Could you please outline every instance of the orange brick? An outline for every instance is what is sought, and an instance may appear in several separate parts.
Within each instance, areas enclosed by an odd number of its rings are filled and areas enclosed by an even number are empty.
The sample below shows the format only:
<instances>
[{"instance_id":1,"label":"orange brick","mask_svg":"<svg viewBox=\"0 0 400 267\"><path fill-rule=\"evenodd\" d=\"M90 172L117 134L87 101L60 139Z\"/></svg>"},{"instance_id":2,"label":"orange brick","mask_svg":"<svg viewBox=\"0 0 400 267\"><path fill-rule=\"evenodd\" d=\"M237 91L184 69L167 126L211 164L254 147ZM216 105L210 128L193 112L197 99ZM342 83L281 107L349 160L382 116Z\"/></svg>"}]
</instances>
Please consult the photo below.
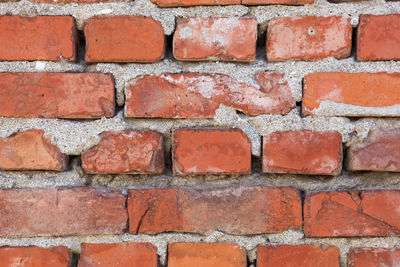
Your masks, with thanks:
<instances>
[{"instance_id":1,"label":"orange brick","mask_svg":"<svg viewBox=\"0 0 400 267\"><path fill-rule=\"evenodd\" d=\"M114 82L111 74L89 73L0 73L0 115L6 117L24 117L29 118L33 117L44 118L78 118L87 119L91 118L112 117L115 111L114 96Z\"/></svg>"},{"instance_id":2,"label":"orange brick","mask_svg":"<svg viewBox=\"0 0 400 267\"><path fill-rule=\"evenodd\" d=\"M102 132L101 139L99 144L85 152L81 156L83 169L89 173L163 173L165 165L164 161L163 136L157 132L135 131L124 131L120 132Z\"/></svg>"},{"instance_id":3,"label":"orange brick","mask_svg":"<svg viewBox=\"0 0 400 267\"><path fill-rule=\"evenodd\" d=\"M348 267L375 267L380 266L391 267L395 267L400 265L400 250L398 249L371 248L351 248L349 255L349 260Z\"/></svg>"},{"instance_id":4,"label":"orange brick","mask_svg":"<svg viewBox=\"0 0 400 267\"><path fill-rule=\"evenodd\" d=\"M236 267L247 267L247 260L245 251L236 244L230 243L173 243L168 245L168 267L185 267L189 266L204 267L219 267L223 266Z\"/></svg>"},{"instance_id":5,"label":"orange brick","mask_svg":"<svg viewBox=\"0 0 400 267\"><path fill-rule=\"evenodd\" d=\"M355 73L327 72L325 73L316 73L308 74L304 79L303 104L303 114L308 115L339 116L400 116L400 109L396 106L400 104L400 73Z\"/></svg>"},{"instance_id":6,"label":"orange brick","mask_svg":"<svg viewBox=\"0 0 400 267\"><path fill-rule=\"evenodd\" d=\"M345 58L350 56L352 39L352 27L350 23L350 19L341 17L318 17L306 16L308 17L288 18L276 18L269 22L267 36L267 61L307 60L316 60L324 58L333 57L340 59Z\"/></svg>"},{"instance_id":7,"label":"orange brick","mask_svg":"<svg viewBox=\"0 0 400 267\"><path fill-rule=\"evenodd\" d=\"M16 266L21 267L67 267L71 266L71 261L72 257L70 252L68 248L63 246L59 246L46 248L37 247L33 246L27 247L4 247L0 248L0 260L1 266L8 267Z\"/></svg>"},{"instance_id":8,"label":"orange brick","mask_svg":"<svg viewBox=\"0 0 400 267\"><path fill-rule=\"evenodd\" d=\"M288 131L286 132L276 132L263 137L263 172L272 173L286 173L311 174L336 175L340 173L342 165L342 139L340 133L335 131L318 132L310 131Z\"/></svg>"},{"instance_id":9,"label":"orange brick","mask_svg":"<svg viewBox=\"0 0 400 267\"><path fill-rule=\"evenodd\" d=\"M257 267L283 267L292 266L313 267L317 266L332 267L339 267L339 249L336 247L330 246L298 245L280 245L276 246L268 246L264 247L262 246L258 248L257 261Z\"/></svg>"},{"instance_id":10,"label":"orange brick","mask_svg":"<svg viewBox=\"0 0 400 267\"><path fill-rule=\"evenodd\" d=\"M257 33L257 22L255 18L192 18L178 22L173 41L173 49L174 57L179 60L193 60L191 61L204 60L233 61L252 62L255 58Z\"/></svg>"},{"instance_id":11,"label":"orange brick","mask_svg":"<svg viewBox=\"0 0 400 267\"><path fill-rule=\"evenodd\" d=\"M97 244L83 243L81 253L79 260L78 267L106 266L109 267L131 267L135 266L146 267L157 267L157 249L150 243L121 243Z\"/></svg>"},{"instance_id":12,"label":"orange brick","mask_svg":"<svg viewBox=\"0 0 400 267\"><path fill-rule=\"evenodd\" d=\"M161 7L170 7L187 6L208 5L237 5L241 3L241 0L152 0L150 1Z\"/></svg>"},{"instance_id":13,"label":"orange brick","mask_svg":"<svg viewBox=\"0 0 400 267\"><path fill-rule=\"evenodd\" d=\"M6 138L0 138L0 169L7 170L51 170L62 171L67 167L68 157L62 154L59 148L51 143L49 139L44 137L44 130L29 130L24 132L18 133Z\"/></svg>"},{"instance_id":14,"label":"orange brick","mask_svg":"<svg viewBox=\"0 0 400 267\"><path fill-rule=\"evenodd\" d=\"M173 132L172 158L174 175L201 174L246 174L251 172L251 145L247 135L240 130L234 129L204 129L200 130L194 129L181 129Z\"/></svg>"},{"instance_id":15,"label":"orange brick","mask_svg":"<svg viewBox=\"0 0 400 267\"><path fill-rule=\"evenodd\" d=\"M164 32L161 23L149 17L125 16L114 16L110 17L92 17L85 22L84 31L86 39L86 48L85 61L90 62L156 62L164 57Z\"/></svg>"},{"instance_id":16,"label":"orange brick","mask_svg":"<svg viewBox=\"0 0 400 267\"><path fill-rule=\"evenodd\" d=\"M230 234L241 235L248 235L280 232L291 229L301 230L302 226L302 212L300 195L298 191L292 188L246 187L228 187L224 188L216 188L198 189L190 188L172 189L146 189L130 190L128 203L129 221L129 231L133 234L155 234L165 232L177 232L207 234L217 230Z\"/></svg>"},{"instance_id":17,"label":"orange brick","mask_svg":"<svg viewBox=\"0 0 400 267\"><path fill-rule=\"evenodd\" d=\"M241 1L243 5L261 5L276 4L295 5L299 5L310 4L314 3L314 0L243 0Z\"/></svg>"},{"instance_id":18,"label":"orange brick","mask_svg":"<svg viewBox=\"0 0 400 267\"><path fill-rule=\"evenodd\" d=\"M0 16L0 61L33 60L61 61L66 60L71 61L75 61L77 56L76 47L77 33L74 18L71 16L40 16L32 17L10 16Z\"/></svg>"}]
</instances>

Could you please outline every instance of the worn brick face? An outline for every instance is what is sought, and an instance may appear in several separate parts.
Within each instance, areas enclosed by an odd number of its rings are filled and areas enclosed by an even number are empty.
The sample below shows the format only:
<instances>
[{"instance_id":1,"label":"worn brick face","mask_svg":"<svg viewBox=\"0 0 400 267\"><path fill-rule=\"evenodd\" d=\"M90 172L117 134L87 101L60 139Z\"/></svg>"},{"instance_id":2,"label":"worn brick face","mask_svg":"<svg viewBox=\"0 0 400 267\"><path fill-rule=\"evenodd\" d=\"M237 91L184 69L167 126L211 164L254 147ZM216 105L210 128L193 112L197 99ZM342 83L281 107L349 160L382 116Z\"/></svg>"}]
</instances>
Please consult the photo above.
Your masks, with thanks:
<instances>
[{"instance_id":1,"label":"worn brick face","mask_svg":"<svg viewBox=\"0 0 400 267\"><path fill-rule=\"evenodd\" d=\"M218 74L198 74L194 73L186 74L165 74L157 76L147 75L131 80L126 89L126 100L125 115L128 117L150 117L173 118L212 118L221 104L232 107L249 115L256 115L268 113L279 114L285 114L295 107L295 102L287 82L282 80L284 75L282 74L270 72L260 72L255 76L255 80L260 87L260 89L237 81L228 75Z\"/></svg>"},{"instance_id":2,"label":"worn brick face","mask_svg":"<svg viewBox=\"0 0 400 267\"><path fill-rule=\"evenodd\" d=\"M68 157L62 154L59 148L51 143L51 142L48 138L44 137L44 130L29 130L11 136L6 138L0 138L0 169L7 170L51 170L62 171L67 167Z\"/></svg>"},{"instance_id":3,"label":"worn brick face","mask_svg":"<svg viewBox=\"0 0 400 267\"><path fill-rule=\"evenodd\" d=\"M332 246L327 247L327 246L322 247L317 245L276 245L272 246L259 246L257 253L257 267L285 267L292 266L313 267L317 266L332 267L339 267L339 249Z\"/></svg>"},{"instance_id":4,"label":"worn brick face","mask_svg":"<svg viewBox=\"0 0 400 267\"><path fill-rule=\"evenodd\" d=\"M303 114L308 115L339 116L353 116L357 117L364 116L400 116L400 109L396 106L400 104L400 73L354 73L332 72L310 73L304 77L303 106Z\"/></svg>"},{"instance_id":5,"label":"worn brick face","mask_svg":"<svg viewBox=\"0 0 400 267\"><path fill-rule=\"evenodd\" d=\"M270 21L268 25L267 38L267 57L268 61L305 60L314 60L331 57L339 59L345 58L350 56L352 39L352 28L350 23L350 19L341 17L320 17L306 16L308 17L288 18L276 18Z\"/></svg>"},{"instance_id":6,"label":"worn brick face","mask_svg":"<svg viewBox=\"0 0 400 267\"><path fill-rule=\"evenodd\" d=\"M314 0L243 0L240 2L244 5L261 5L274 4L278 4L297 5L310 4L314 3Z\"/></svg>"},{"instance_id":7,"label":"worn brick face","mask_svg":"<svg viewBox=\"0 0 400 267\"><path fill-rule=\"evenodd\" d=\"M159 173L163 173L165 164L164 161L163 136L157 132L143 131L124 131L120 132L102 132L101 137L100 144L81 154L82 162L82 166L85 171L89 173L148 173L152 174Z\"/></svg>"},{"instance_id":8,"label":"worn brick face","mask_svg":"<svg viewBox=\"0 0 400 267\"><path fill-rule=\"evenodd\" d=\"M137 266L144 267L157 267L157 249L150 243L142 243L124 242L126 243L95 244L87 243L83 243L79 260L78 267L106 266L109 267L133 267Z\"/></svg>"},{"instance_id":9,"label":"worn brick face","mask_svg":"<svg viewBox=\"0 0 400 267\"><path fill-rule=\"evenodd\" d=\"M351 248L349 254L349 261L348 266L351 267L378 267L376 266L393 267L400 266L400 249L371 248Z\"/></svg>"},{"instance_id":10,"label":"worn brick face","mask_svg":"<svg viewBox=\"0 0 400 267\"><path fill-rule=\"evenodd\" d=\"M174 57L179 60L209 60L232 61L252 62L255 58L257 31L257 22L255 18L192 18L178 22L176 30L174 34L173 47Z\"/></svg>"},{"instance_id":11,"label":"worn brick face","mask_svg":"<svg viewBox=\"0 0 400 267\"><path fill-rule=\"evenodd\" d=\"M150 1L161 7L168 7L187 6L208 5L231 5L240 4L242 0L152 0Z\"/></svg>"},{"instance_id":12,"label":"worn brick face","mask_svg":"<svg viewBox=\"0 0 400 267\"><path fill-rule=\"evenodd\" d=\"M0 247L0 265L6 267L67 267L71 266L72 255L67 247L62 246L58 246L46 248L37 247L33 246L27 247Z\"/></svg>"},{"instance_id":13,"label":"worn brick face","mask_svg":"<svg viewBox=\"0 0 400 267\"><path fill-rule=\"evenodd\" d=\"M219 267L223 266L238 267L247 267L247 259L245 253L245 251L236 244L230 243L173 243L168 245L168 267L184 267L188 266L205 267Z\"/></svg>"},{"instance_id":14,"label":"worn brick face","mask_svg":"<svg viewBox=\"0 0 400 267\"><path fill-rule=\"evenodd\" d=\"M154 62L164 58L164 32L160 22L156 21L149 17L123 16L113 16L111 17L94 17L89 19L85 22L84 31L86 39L86 49L85 60L88 62Z\"/></svg>"},{"instance_id":15,"label":"worn brick face","mask_svg":"<svg viewBox=\"0 0 400 267\"><path fill-rule=\"evenodd\" d=\"M286 173L313 174L336 175L340 173L342 164L342 139L340 133L335 131L318 132L310 131L287 131L285 132L276 132L263 137L263 172L274 173Z\"/></svg>"},{"instance_id":16,"label":"worn brick face","mask_svg":"<svg viewBox=\"0 0 400 267\"><path fill-rule=\"evenodd\" d=\"M307 236L318 237L336 237L341 236L345 237L360 236L387 236L400 234L400 212L398 208L400 201L400 191L394 190L377 190L375 191L360 191L338 192L323 192L310 194L306 196L304 207L304 231Z\"/></svg>"},{"instance_id":17,"label":"worn brick face","mask_svg":"<svg viewBox=\"0 0 400 267\"><path fill-rule=\"evenodd\" d=\"M74 18L71 16L42 16L32 17L10 16L0 16L0 61L33 60L59 61L63 60L76 61L76 45L77 33Z\"/></svg>"},{"instance_id":18,"label":"worn brick face","mask_svg":"<svg viewBox=\"0 0 400 267\"><path fill-rule=\"evenodd\" d=\"M155 234L163 232L181 232L207 234L217 230L230 234L241 235L248 235L280 232L290 229L302 229L301 200L298 190L290 188L246 187L227 187L223 188L193 189L195 188L181 189L146 189L129 191L128 211L129 215L129 231L133 234L143 233L148 234Z\"/></svg>"},{"instance_id":19,"label":"worn brick face","mask_svg":"<svg viewBox=\"0 0 400 267\"><path fill-rule=\"evenodd\" d=\"M126 198L119 191L83 188L77 189L20 189L0 190L0 233L0 237L9 237L50 236L83 235L106 234L120 234L124 232L127 222L127 215L125 207Z\"/></svg>"},{"instance_id":20,"label":"worn brick face","mask_svg":"<svg viewBox=\"0 0 400 267\"><path fill-rule=\"evenodd\" d=\"M251 172L251 145L247 135L240 130L234 129L182 129L173 131L172 159L173 163L173 171L175 175L198 174L245 174Z\"/></svg>"}]
</instances>

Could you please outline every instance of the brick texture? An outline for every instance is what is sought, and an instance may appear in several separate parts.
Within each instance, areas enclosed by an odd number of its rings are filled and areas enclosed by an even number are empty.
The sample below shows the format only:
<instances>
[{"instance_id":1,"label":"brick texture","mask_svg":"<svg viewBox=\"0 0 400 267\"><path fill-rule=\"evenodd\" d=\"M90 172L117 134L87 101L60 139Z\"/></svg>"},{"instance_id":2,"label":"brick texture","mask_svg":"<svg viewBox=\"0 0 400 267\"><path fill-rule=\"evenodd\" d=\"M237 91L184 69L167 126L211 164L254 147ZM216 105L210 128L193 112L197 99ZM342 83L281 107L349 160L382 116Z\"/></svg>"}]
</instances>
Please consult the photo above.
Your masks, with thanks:
<instances>
[{"instance_id":1,"label":"brick texture","mask_svg":"<svg viewBox=\"0 0 400 267\"><path fill-rule=\"evenodd\" d=\"M10 16L0 16L0 61L33 60L58 61L76 61L76 45L77 33L74 18L70 16L42 16L32 17Z\"/></svg>"},{"instance_id":2,"label":"brick texture","mask_svg":"<svg viewBox=\"0 0 400 267\"><path fill-rule=\"evenodd\" d=\"M163 136L157 132L143 131L124 131L120 132L102 132L101 137L100 144L81 154L82 162L82 166L85 171L89 173L154 173L163 173L165 164L164 161Z\"/></svg>"},{"instance_id":3,"label":"brick texture","mask_svg":"<svg viewBox=\"0 0 400 267\"><path fill-rule=\"evenodd\" d=\"M391 267L395 267L400 265L400 250L398 249L371 248L352 248L349 253L349 262L348 267L373 267L380 266Z\"/></svg>"},{"instance_id":4,"label":"brick texture","mask_svg":"<svg viewBox=\"0 0 400 267\"><path fill-rule=\"evenodd\" d=\"M114 96L114 85L113 78L110 74L90 73L0 73L0 112L0 116L9 117L65 118L74 119L83 118L81 119L98 118L105 116L109 117L113 116L115 111Z\"/></svg>"},{"instance_id":5,"label":"brick texture","mask_svg":"<svg viewBox=\"0 0 400 267\"><path fill-rule=\"evenodd\" d=\"M297 5L310 4L314 3L314 0L241 0L241 3L244 5L261 5L274 4L278 4Z\"/></svg>"},{"instance_id":6,"label":"brick texture","mask_svg":"<svg viewBox=\"0 0 400 267\"><path fill-rule=\"evenodd\" d=\"M186 6L209 5L231 5L240 4L242 0L152 0L150 1L161 7L167 7Z\"/></svg>"},{"instance_id":7,"label":"brick texture","mask_svg":"<svg viewBox=\"0 0 400 267\"><path fill-rule=\"evenodd\" d=\"M133 234L141 233L148 234L155 234L163 232L181 232L207 234L217 230L230 234L243 235L280 232L290 229L302 229L301 202L299 192L291 188L245 187L225 187L227 188L196 189L192 188L184 189L153 189L133 190L129 191L128 211L129 215L129 231Z\"/></svg>"}]
</instances>

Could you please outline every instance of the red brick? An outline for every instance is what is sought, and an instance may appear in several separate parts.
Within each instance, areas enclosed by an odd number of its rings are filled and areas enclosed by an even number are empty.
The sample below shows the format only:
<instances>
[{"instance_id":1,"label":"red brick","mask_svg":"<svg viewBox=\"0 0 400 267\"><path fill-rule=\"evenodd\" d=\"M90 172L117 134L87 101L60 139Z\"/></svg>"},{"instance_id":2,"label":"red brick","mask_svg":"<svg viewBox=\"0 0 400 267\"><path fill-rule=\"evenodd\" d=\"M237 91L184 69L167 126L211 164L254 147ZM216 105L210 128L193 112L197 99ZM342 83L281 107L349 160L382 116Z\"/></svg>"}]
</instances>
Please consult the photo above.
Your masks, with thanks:
<instances>
[{"instance_id":1,"label":"red brick","mask_svg":"<svg viewBox=\"0 0 400 267\"><path fill-rule=\"evenodd\" d=\"M349 255L349 267L375 267L379 266L386 267L395 267L400 266L400 250L398 249L371 248L351 248Z\"/></svg>"},{"instance_id":2,"label":"red brick","mask_svg":"<svg viewBox=\"0 0 400 267\"><path fill-rule=\"evenodd\" d=\"M92 17L85 22L84 31L86 39L86 48L85 61L90 62L156 62L164 57L164 32L161 23L149 17L125 16L114 16L110 17Z\"/></svg>"},{"instance_id":3,"label":"red brick","mask_svg":"<svg viewBox=\"0 0 400 267\"><path fill-rule=\"evenodd\" d=\"M295 5L311 4L314 3L314 0L243 0L240 2L244 5L261 5L276 4Z\"/></svg>"},{"instance_id":4,"label":"red brick","mask_svg":"<svg viewBox=\"0 0 400 267\"><path fill-rule=\"evenodd\" d=\"M83 188L78 189L22 189L0 190L0 233L0 237L58 236L75 235L116 234L120 234L124 232L127 224L127 214L125 206L126 199L119 191Z\"/></svg>"},{"instance_id":5,"label":"red brick","mask_svg":"<svg viewBox=\"0 0 400 267\"><path fill-rule=\"evenodd\" d=\"M381 60L396 60L400 59L400 41L398 37L400 33L400 15L395 14L393 15L381 15L377 16L371 15L361 15L357 34L357 59L363 61L372 60L370 61Z\"/></svg>"},{"instance_id":6,"label":"red brick","mask_svg":"<svg viewBox=\"0 0 400 267\"><path fill-rule=\"evenodd\" d=\"M246 134L237 129L182 129L173 131L172 158L174 175L200 174L246 174L251 172L251 144Z\"/></svg>"},{"instance_id":7,"label":"red brick","mask_svg":"<svg viewBox=\"0 0 400 267\"><path fill-rule=\"evenodd\" d=\"M251 62L255 60L257 32L257 22L255 18L210 18L191 18L178 22L173 41L173 49L174 57L179 60L208 60Z\"/></svg>"},{"instance_id":8,"label":"red brick","mask_svg":"<svg viewBox=\"0 0 400 267\"><path fill-rule=\"evenodd\" d=\"M349 18L337 17L320 17L306 16L308 17L288 18L276 18L269 22L267 36L267 57L268 61L305 60L316 60L324 58L333 57L340 59L345 58L350 56L352 39L352 28Z\"/></svg>"},{"instance_id":9,"label":"red brick","mask_svg":"<svg viewBox=\"0 0 400 267\"><path fill-rule=\"evenodd\" d=\"M400 204L400 191L390 190L378 190L374 191L323 192L306 195L304 210L304 231L307 236L320 237L334 237L341 236L345 237L358 236L387 236L400 234L400 211L398 207Z\"/></svg>"},{"instance_id":10,"label":"red brick","mask_svg":"<svg viewBox=\"0 0 400 267\"><path fill-rule=\"evenodd\" d=\"M114 82L111 74L89 73L0 73L0 115L6 117L24 117L55 118L78 118L87 119L91 118L112 117L115 111L114 96Z\"/></svg>"},{"instance_id":11,"label":"red brick","mask_svg":"<svg viewBox=\"0 0 400 267\"><path fill-rule=\"evenodd\" d=\"M400 152L398 148L400 147L400 129L382 129L374 131L361 143L351 145L347 154L347 169L354 171L359 170L388 171L400 172Z\"/></svg>"},{"instance_id":12,"label":"red brick","mask_svg":"<svg viewBox=\"0 0 400 267\"><path fill-rule=\"evenodd\" d=\"M59 148L51 143L49 139L44 137L44 130L29 130L24 132L18 133L6 138L0 138L0 169L7 170L49 170L62 171L67 167L68 157L62 154Z\"/></svg>"},{"instance_id":13,"label":"red brick","mask_svg":"<svg viewBox=\"0 0 400 267\"><path fill-rule=\"evenodd\" d=\"M272 173L286 173L309 174L336 175L340 173L342 164L342 142L341 133L334 131L318 132L303 130L305 131L298 131L276 132L263 137L263 172Z\"/></svg>"},{"instance_id":14,"label":"red brick","mask_svg":"<svg viewBox=\"0 0 400 267\"><path fill-rule=\"evenodd\" d=\"M10 16L0 16L0 61L31 60L64 61L64 60L75 61L77 56L76 47L77 33L74 18L71 16L40 16L32 17Z\"/></svg>"},{"instance_id":15,"label":"red brick","mask_svg":"<svg viewBox=\"0 0 400 267\"><path fill-rule=\"evenodd\" d=\"M246 187L228 187L224 188L217 188L197 189L191 188L183 189L153 189L131 190L129 194L128 206L129 218L129 231L134 234L140 233L149 234L155 234L163 232L178 232L208 234L216 230L235 235L248 235L281 232L290 229L300 230L302 226L302 212L300 195L298 191L292 188Z\"/></svg>"},{"instance_id":16,"label":"red brick","mask_svg":"<svg viewBox=\"0 0 400 267\"><path fill-rule=\"evenodd\" d=\"M247 267L247 260L245 251L236 244L230 243L173 243L168 245L168 267L185 267L189 266L204 267L219 267L223 266L236 267Z\"/></svg>"},{"instance_id":17,"label":"red brick","mask_svg":"<svg viewBox=\"0 0 400 267\"><path fill-rule=\"evenodd\" d=\"M161 7L170 7L187 6L208 5L237 5L241 3L241 0L152 0L150 1Z\"/></svg>"},{"instance_id":18,"label":"red brick","mask_svg":"<svg viewBox=\"0 0 400 267\"><path fill-rule=\"evenodd\" d=\"M400 116L400 109L396 106L400 104L400 73L355 73L327 72L325 73L316 73L308 74L304 79L303 104L303 114L308 115L341 116Z\"/></svg>"},{"instance_id":19,"label":"red brick","mask_svg":"<svg viewBox=\"0 0 400 267\"><path fill-rule=\"evenodd\" d=\"M249 115L256 115L269 113L276 114L286 114L296 106L290 89L287 83L282 81L284 75L279 73L261 72L254 77L261 89L237 81L229 76L221 74L167 74L156 76L145 75L137 78L130 81L126 89L126 109L125 115L128 117L151 117L174 118L212 118L221 104L232 107L240 111Z\"/></svg>"},{"instance_id":20,"label":"red brick","mask_svg":"<svg viewBox=\"0 0 400 267\"><path fill-rule=\"evenodd\" d=\"M130 267L134 266L147 267L157 267L157 249L150 243L122 243L100 244L83 243L80 257L78 267L106 266L109 267Z\"/></svg>"},{"instance_id":21,"label":"red brick","mask_svg":"<svg viewBox=\"0 0 400 267\"><path fill-rule=\"evenodd\" d=\"M11 267L15 266L22 267L67 267L71 266L71 261L72 257L70 252L68 248L63 246L59 246L46 248L37 247L33 246L27 247L4 247L0 248L0 260L1 266L7 267L7 266Z\"/></svg>"},{"instance_id":22,"label":"red brick","mask_svg":"<svg viewBox=\"0 0 400 267\"><path fill-rule=\"evenodd\" d=\"M258 248L257 261L257 267L283 267L292 266L313 267L317 266L330 267L339 267L339 249L335 247L331 246L298 245L280 245L276 246L268 246L264 247L262 246Z\"/></svg>"},{"instance_id":23,"label":"red brick","mask_svg":"<svg viewBox=\"0 0 400 267\"><path fill-rule=\"evenodd\" d=\"M83 169L89 173L162 173L165 165L164 161L163 136L157 132L143 131L124 131L120 132L102 132L101 139L99 144L85 152L81 156Z\"/></svg>"}]
</instances>

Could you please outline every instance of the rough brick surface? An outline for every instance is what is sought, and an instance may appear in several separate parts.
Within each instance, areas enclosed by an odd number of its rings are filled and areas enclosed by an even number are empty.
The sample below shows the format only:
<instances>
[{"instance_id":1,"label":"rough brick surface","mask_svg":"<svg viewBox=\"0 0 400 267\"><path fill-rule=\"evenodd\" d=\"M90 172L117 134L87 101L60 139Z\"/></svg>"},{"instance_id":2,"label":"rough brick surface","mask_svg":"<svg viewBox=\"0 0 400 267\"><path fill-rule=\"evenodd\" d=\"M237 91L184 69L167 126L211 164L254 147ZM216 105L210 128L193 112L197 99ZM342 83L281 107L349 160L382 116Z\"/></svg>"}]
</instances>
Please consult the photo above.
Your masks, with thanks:
<instances>
[{"instance_id":1,"label":"rough brick surface","mask_svg":"<svg viewBox=\"0 0 400 267\"><path fill-rule=\"evenodd\" d=\"M243 0L240 2L244 5L257 5L276 4L280 4L297 5L310 4L314 3L314 0Z\"/></svg>"},{"instance_id":2,"label":"rough brick surface","mask_svg":"<svg viewBox=\"0 0 400 267\"><path fill-rule=\"evenodd\" d=\"M400 171L400 129L380 129L372 132L365 141L359 144L353 144L347 151L347 169L354 171L355 170L391 171L398 172Z\"/></svg>"},{"instance_id":3,"label":"rough brick surface","mask_svg":"<svg viewBox=\"0 0 400 267\"><path fill-rule=\"evenodd\" d=\"M307 236L328 237L342 236L346 237L357 236L379 236L400 235L400 211L398 207L400 204L400 191L392 190L377 190L375 191L361 191L339 192L322 192L307 195L305 200L304 209L304 231Z\"/></svg>"},{"instance_id":4,"label":"rough brick surface","mask_svg":"<svg viewBox=\"0 0 400 267\"><path fill-rule=\"evenodd\" d=\"M78 267L91 267L96 266L119 267L157 267L157 249L150 243L130 243L125 243L96 244L87 243L83 243L79 260Z\"/></svg>"},{"instance_id":5,"label":"rough brick surface","mask_svg":"<svg viewBox=\"0 0 400 267\"><path fill-rule=\"evenodd\" d=\"M161 7L167 7L186 6L209 5L231 5L240 4L242 0L152 0L150 1Z\"/></svg>"},{"instance_id":6,"label":"rough brick surface","mask_svg":"<svg viewBox=\"0 0 400 267\"><path fill-rule=\"evenodd\" d=\"M303 114L308 115L339 116L400 116L400 73L353 73L331 72L324 72L322 73L315 73L309 74L304 77L303 106Z\"/></svg>"},{"instance_id":7,"label":"rough brick surface","mask_svg":"<svg viewBox=\"0 0 400 267\"><path fill-rule=\"evenodd\" d=\"M86 39L86 49L85 60L88 62L154 62L164 58L164 32L160 22L156 21L149 17L123 16L113 16L111 17L94 17L89 19L85 22L84 31Z\"/></svg>"},{"instance_id":8,"label":"rough brick surface","mask_svg":"<svg viewBox=\"0 0 400 267\"><path fill-rule=\"evenodd\" d=\"M114 97L115 95L113 78L111 74L89 73L0 73L0 115L6 117L28 117L51 118L99 118L104 116L109 117L113 116L115 111Z\"/></svg>"},{"instance_id":9,"label":"rough brick surface","mask_svg":"<svg viewBox=\"0 0 400 267\"><path fill-rule=\"evenodd\" d=\"M257 253L257 267L285 267L292 266L313 267L317 266L330 267L339 267L339 249L333 246L327 247L326 246L322 247L315 245L280 245L276 246L265 246L267 247L259 246Z\"/></svg>"},{"instance_id":10,"label":"rough brick surface","mask_svg":"<svg viewBox=\"0 0 400 267\"><path fill-rule=\"evenodd\" d=\"M164 161L163 136L157 132L143 131L125 131L121 132L102 132L101 137L100 144L81 154L82 162L82 166L85 171L89 173L163 173L165 165Z\"/></svg>"},{"instance_id":11,"label":"rough brick surface","mask_svg":"<svg viewBox=\"0 0 400 267\"><path fill-rule=\"evenodd\" d=\"M236 244L230 243L173 243L168 245L168 267L184 267L188 266L205 267L219 267L223 266L236 267L247 267L247 259L245 253L245 251Z\"/></svg>"},{"instance_id":12,"label":"rough brick surface","mask_svg":"<svg viewBox=\"0 0 400 267\"><path fill-rule=\"evenodd\" d=\"M206 60L233 61L252 62L255 58L257 34L257 22L255 18L190 18L186 20L178 22L176 30L174 34L173 47L174 57L179 60Z\"/></svg>"},{"instance_id":13,"label":"rough brick surface","mask_svg":"<svg viewBox=\"0 0 400 267\"><path fill-rule=\"evenodd\" d=\"M286 132L276 132L263 137L263 172L274 173L286 173L313 174L336 175L340 173L342 165L342 141L340 133L335 131L318 132L310 131L288 131Z\"/></svg>"},{"instance_id":14,"label":"rough brick surface","mask_svg":"<svg viewBox=\"0 0 400 267\"><path fill-rule=\"evenodd\" d=\"M129 215L129 231L134 234L140 233L153 234L164 232L182 232L208 234L216 230L230 234L245 235L280 232L290 229L302 229L302 212L300 195L297 190L290 188L246 187L225 187L227 188L191 189L153 189L133 190L129 191L128 211Z\"/></svg>"},{"instance_id":15,"label":"rough brick surface","mask_svg":"<svg viewBox=\"0 0 400 267\"><path fill-rule=\"evenodd\" d=\"M240 130L236 129L182 129L173 131L172 159L173 163L173 171L175 175L200 174L245 174L251 172L251 145L247 135Z\"/></svg>"},{"instance_id":16,"label":"rough brick surface","mask_svg":"<svg viewBox=\"0 0 400 267\"><path fill-rule=\"evenodd\" d=\"M265 72L261 72L255 76L255 80L260 85L260 89L239 82L227 75L219 74L167 74L156 76L147 75L131 80L126 89L126 98L125 115L128 117L151 117L174 118L212 118L221 104L232 107L249 115L257 115L267 113L287 114L296 105L287 82L282 81L284 74Z\"/></svg>"},{"instance_id":17,"label":"rough brick surface","mask_svg":"<svg viewBox=\"0 0 400 267\"><path fill-rule=\"evenodd\" d=\"M80 189L20 189L0 190L0 233L0 237L35 236L54 236L77 235L110 234L120 234L124 232L127 222L127 215L125 207L126 198L118 191L103 190L97 189L82 188Z\"/></svg>"},{"instance_id":18,"label":"rough brick surface","mask_svg":"<svg viewBox=\"0 0 400 267\"><path fill-rule=\"evenodd\" d=\"M74 18L71 16L42 16L32 17L10 16L0 16L0 61L31 60L37 60L58 61L63 60L76 61L76 45L77 33Z\"/></svg>"},{"instance_id":19,"label":"rough brick surface","mask_svg":"<svg viewBox=\"0 0 400 267\"><path fill-rule=\"evenodd\" d=\"M369 15L361 15L357 34L357 59L365 61L368 60L396 60L400 59L400 41L398 37L400 33L400 15L396 14L394 15L383 15L379 16Z\"/></svg>"},{"instance_id":20,"label":"rough brick surface","mask_svg":"<svg viewBox=\"0 0 400 267\"><path fill-rule=\"evenodd\" d=\"M349 253L349 267L395 267L400 266L400 250L398 249L371 248L352 248Z\"/></svg>"},{"instance_id":21,"label":"rough brick surface","mask_svg":"<svg viewBox=\"0 0 400 267\"><path fill-rule=\"evenodd\" d=\"M7 170L51 170L62 171L67 167L68 159L66 156L61 153L59 148L51 143L49 139L44 137L44 130L29 130L11 136L6 138L0 138L0 169Z\"/></svg>"},{"instance_id":22,"label":"rough brick surface","mask_svg":"<svg viewBox=\"0 0 400 267\"><path fill-rule=\"evenodd\" d=\"M306 16L308 17L288 18L276 18L269 22L267 34L267 60L272 61L301 60L314 60L331 57L339 59L345 58L350 56L352 39L352 28L349 18L337 17L318 17Z\"/></svg>"},{"instance_id":23,"label":"rough brick surface","mask_svg":"<svg viewBox=\"0 0 400 267\"><path fill-rule=\"evenodd\" d=\"M29 247L4 247L0 248L0 265L6 267L67 267L71 266L71 261L72 257L68 247L60 246L45 248L31 246Z\"/></svg>"}]
</instances>

